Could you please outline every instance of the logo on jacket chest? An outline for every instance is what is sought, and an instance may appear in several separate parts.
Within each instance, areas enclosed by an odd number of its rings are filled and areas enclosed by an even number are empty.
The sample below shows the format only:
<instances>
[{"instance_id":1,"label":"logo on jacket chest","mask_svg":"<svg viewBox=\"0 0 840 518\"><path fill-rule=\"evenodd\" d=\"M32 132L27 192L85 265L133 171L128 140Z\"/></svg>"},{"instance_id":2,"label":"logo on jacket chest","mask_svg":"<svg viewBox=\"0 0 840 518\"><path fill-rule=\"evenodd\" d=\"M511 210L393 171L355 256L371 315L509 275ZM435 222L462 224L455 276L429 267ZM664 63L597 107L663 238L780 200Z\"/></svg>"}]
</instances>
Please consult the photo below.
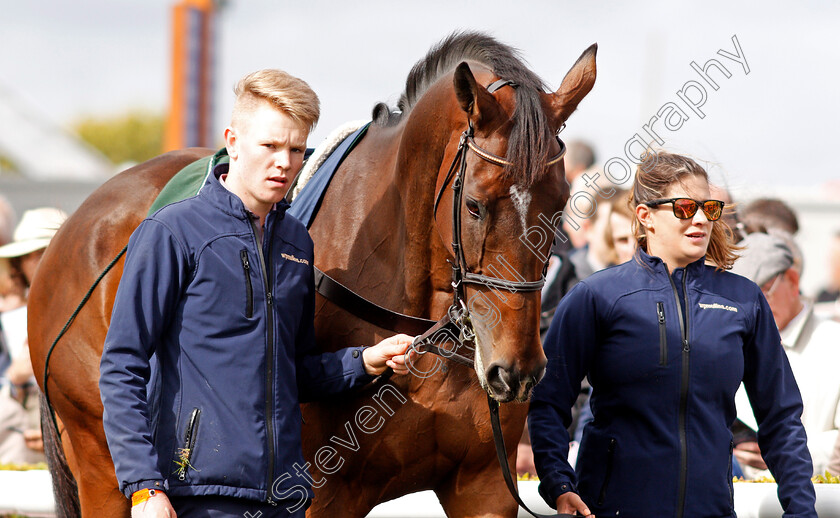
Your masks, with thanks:
<instances>
[{"instance_id":1,"label":"logo on jacket chest","mask_svg":"<svg viewBox=\"0 0 840 518\"><path fill-rule=\"evenodd\" d=\"M284 259L288 260L307 265L309 265L309 260L305 259L298 258L290 254L285 253L281 253L281 255Z\"/></svg>"},{"instance_id":2,"label":"logo on jacket chest","mask_svg":"<svg viewBox=\"0 0 840 518\"><path fill-rule=\"evenodd\" d=\"M701 309L720 309L737 313L738 309L734 306L724 305L716 303L707 304L703 303L697 303Z\"/></svg>"}]
</instances>

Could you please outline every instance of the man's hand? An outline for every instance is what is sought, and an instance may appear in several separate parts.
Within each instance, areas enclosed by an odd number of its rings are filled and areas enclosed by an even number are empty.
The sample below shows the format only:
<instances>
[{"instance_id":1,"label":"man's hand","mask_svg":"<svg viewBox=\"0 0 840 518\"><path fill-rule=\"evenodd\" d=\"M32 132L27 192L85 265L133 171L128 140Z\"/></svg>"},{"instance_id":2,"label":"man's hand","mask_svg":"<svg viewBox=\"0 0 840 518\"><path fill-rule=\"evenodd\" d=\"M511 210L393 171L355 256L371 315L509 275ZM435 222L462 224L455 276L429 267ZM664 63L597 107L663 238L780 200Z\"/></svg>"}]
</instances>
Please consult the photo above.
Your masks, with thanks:
<instances>
[{"instance_id":1,"label":"man's hand","mask_svg":"<svg viewBox=\"0 0 840 518\"><path fill-rule=\"evenodd\" d=\"M157 491L156 494L145 501L131 507L131 518L178 518L166 494L161 491Z\"/></svg>"},{"instance_id":2,"label":"man's hand","mask_svg":"<svg viewBox=\"0 0 840 518\"><path fill-rule=\"evenodd\" d=\"M558 513L570 514L573 515L578 512L583 516L589 518L596 518L591 513L588 507L576 493L569 491L559 496L556 501L556 509Z\"/></svg>"},{"instance_id":3,"label":"man's hand","mask_svg":"<svg viewBox=\"0 0 840 518\"><path fill-rule=\"evenodd\" d=\"M762 457L758 443L755 441L747 441L739 444L733 450L736 458L741 465L746 465L761 470L766 470L768 468Z\"/></svg>"},{"instance_id":4,"label":"man's hand","mask_svg":"<svg viewBox=\"0 0 840 518\"><path fill-rule=\"evenodd\" d=\"M407 356L406 351L413 341L413 337L403 334L398 334L382 341L376 345L363 350L363 359L366 372L371 375L378 375L385 371L386 367L391 367L395 374L408 374L408 369L406 363Z\"/></svg>"}]
</instances>

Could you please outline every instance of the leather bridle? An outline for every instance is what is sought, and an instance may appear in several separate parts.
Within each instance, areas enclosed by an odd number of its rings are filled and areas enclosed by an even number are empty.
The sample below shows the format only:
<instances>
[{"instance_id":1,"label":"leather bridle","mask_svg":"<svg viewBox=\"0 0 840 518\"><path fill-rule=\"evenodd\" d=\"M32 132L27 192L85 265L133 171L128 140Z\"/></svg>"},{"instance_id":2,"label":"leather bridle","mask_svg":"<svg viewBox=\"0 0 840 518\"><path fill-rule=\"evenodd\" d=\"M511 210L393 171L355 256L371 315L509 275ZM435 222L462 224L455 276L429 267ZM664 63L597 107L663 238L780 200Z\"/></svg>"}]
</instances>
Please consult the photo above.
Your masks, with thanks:
<instances>
[{"instance_id":1,"label":"leather bridle","mask_svg":"<svg viewBox=\"0 0 840 518\"><path fill-rule=\"evenodd\" d=\"M474 361L456 352L462 347L474 349L475 334L470 319L465 284L483 285L492 289L513 292L532 292L541 290L545 283L545 266L540 279L535 281L512 281L499 277L475 273L470 270L464 255L461 225L463 190L467 172L467 154L471 151L483 160L500 167L510 166L511 162L482 148L475 142L473 125L471 120L467 128L461 135L458 148L444 180L436 196L433 208L433 217L437 220L438 207L446 188L451 182L453 193L452 232L452 248L454 261L449 261L452 271L453 302L442 319L434 326L416 338L411 347L418 354L430 352L466 365L473 366ZM454 350L440 348L434 342L443 327L454 328L455 334L459 339ZM562 161L566 151L565 143L557 136L560 151L546 162L548 167ZM515 88L517 84L506 80L499 80L486 87L490 93L504 86L509 85Z\"/></svg>"}]
</instances>

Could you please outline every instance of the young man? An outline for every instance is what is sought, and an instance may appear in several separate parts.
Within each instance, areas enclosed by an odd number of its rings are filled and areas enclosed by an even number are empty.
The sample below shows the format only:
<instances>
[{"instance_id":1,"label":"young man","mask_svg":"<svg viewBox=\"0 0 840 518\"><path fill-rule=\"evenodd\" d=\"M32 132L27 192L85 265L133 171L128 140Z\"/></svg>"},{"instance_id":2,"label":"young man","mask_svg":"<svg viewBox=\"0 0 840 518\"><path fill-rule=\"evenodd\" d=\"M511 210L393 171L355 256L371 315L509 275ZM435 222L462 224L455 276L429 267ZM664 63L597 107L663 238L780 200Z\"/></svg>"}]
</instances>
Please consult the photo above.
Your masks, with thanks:
<instances>
[{"instance_id":1,"label":"young man","mask_svg":"<svg viewBox=\"0 0 840 518\"><path fill-rule=\"evenodd\" d=\"M367 382L390 366L397 374L406 373L404 354L412 338L400 334L369 348L356 347L314 356L313 244L303 224L286 214L284 196L302 165L307 136L319 117L319 100L306 83L278 70L262 70L244 77L237 86L232 120L224 135L231 164L218 165L196 196L164 207L141 224L131 238L101 362L101 391L104 408L103 421L121 490L133 500L132 517L245 516L288 516L286 497L298 501L294 488L304 486L312 497L301 449L299 401L333 394ZM302 508L291 516L304 516Z\"/></svg>"}]
</instances>

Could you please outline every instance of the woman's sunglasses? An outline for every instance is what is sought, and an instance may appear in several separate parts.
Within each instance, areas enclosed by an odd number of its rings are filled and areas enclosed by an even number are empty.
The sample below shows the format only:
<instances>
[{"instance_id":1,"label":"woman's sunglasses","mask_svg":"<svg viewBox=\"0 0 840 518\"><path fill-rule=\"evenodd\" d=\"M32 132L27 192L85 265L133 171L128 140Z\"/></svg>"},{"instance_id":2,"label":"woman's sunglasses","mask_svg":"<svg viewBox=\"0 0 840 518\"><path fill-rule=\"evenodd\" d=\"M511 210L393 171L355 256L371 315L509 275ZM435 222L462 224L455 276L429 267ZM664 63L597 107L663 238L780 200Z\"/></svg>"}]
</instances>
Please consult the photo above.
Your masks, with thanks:
<instances>
[{"instance_id":1,"label":"woman's sunglasses","mask_svg":"<svg viewBox=\"0 0 840 518\"><path fill-rule=\"evenodd\" d=\"M711 200L699 201L689 198L670 198L666 199L656 199L643 203L650 207L654 207L665 204L673 203L673 214L679 219L692 219L701 206L704 213L709 221L716 221L721 218L724 205L724 202L719 200Z\"/></svg>"}]
</instances>

